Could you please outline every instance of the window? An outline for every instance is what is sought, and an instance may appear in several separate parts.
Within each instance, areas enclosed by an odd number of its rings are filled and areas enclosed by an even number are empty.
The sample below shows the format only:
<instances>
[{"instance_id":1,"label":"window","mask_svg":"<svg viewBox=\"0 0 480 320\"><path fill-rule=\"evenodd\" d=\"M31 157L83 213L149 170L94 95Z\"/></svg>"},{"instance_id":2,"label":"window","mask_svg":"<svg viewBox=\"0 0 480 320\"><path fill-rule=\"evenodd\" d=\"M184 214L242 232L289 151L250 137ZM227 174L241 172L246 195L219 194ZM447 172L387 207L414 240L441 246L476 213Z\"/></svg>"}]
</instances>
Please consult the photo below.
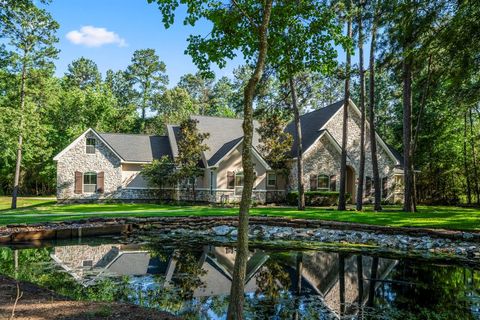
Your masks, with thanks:
<instances>
[{"instance_id":1,"label":"window","mask_svg":"<svg viewBox=\"0 0 480 320\"><path fill-rule=\"evenodd\" d=\"M372 178L368 176L366 177L365 190L365 194L367 197L371 195L372 191Z\"/></svg>"},{"instance_id":2,"label":"window","mask_svg":"<svg viewBox=\"0 0 480 320\"><path fill-rule=\"evenodd\" d=\"M235 187L243 187L244 181L244 177L243 172L237 172L235 175Z\"/></svg>"},{"instance_id":3,"label":"window","mask_svg":"<svg viewBox=\"0 0 480 320\"><path fill-rule=\"evenodd\" d=\"M83 260L82 263L83 267L93 267L93 260Z\"/></svg>"},{"instance_id":4,"label":"window","mask_svg":"<svg viewBox=\"0 0 480 320\"><path fill-rule=\"evenodd\" d=\"M95 149L96 139L92 138L87 138L86 141L86 153L89 154L95 154Z\"/></svg>"},{"instance_id":5,"label":"window","mask_svg":"<svg viewBox=\"0 0 480 320\"><path fill-rule=\"evenodd\" d=\"M267 176L267 186L270 187L276 187L277 181L276 173L268 173Z\"/></svg>"},{"instance_id":6,"label":"window","mask_svg":"<svg viewBox=\"0 0 480 320\"><path fill-rule=\"evenodd\" d=\"M84 174L83 181L84 182L83 191L86 193L95 193L97 189L97 174L94 172L88 172Z\"/></svg>"},{"instance_id":7,"label":"window","mask_svg":"<svg viewBox=\"0 0 480 320\"><path fill-rule=\"evenodd\" d=\"M383 177L382 180L382 199L386 199L388 196L388 177Z\"/></svg>"},{"instance_id":8,"label":"window","mask_svg":"<svg viewBox=\"0 0 480 320\"><path fill-rule=\"evenodd\" d=\"M235 175L235 195L237 196L241 196L243 191L244 180L244 176L243 172L237 172Z\"/></svg>"},{"instance_id":9,"label":"window","mask_svg":"<svg viewBox=\"0 0 480 320\"><path fill-rule=\"evenodd\" d=\"M328 191L330 188L329 184L330 180L330 177L327 175L321 174L323 175L318 175L317 182L318 190L323 191Z\"/></svg>"}]
</instances>

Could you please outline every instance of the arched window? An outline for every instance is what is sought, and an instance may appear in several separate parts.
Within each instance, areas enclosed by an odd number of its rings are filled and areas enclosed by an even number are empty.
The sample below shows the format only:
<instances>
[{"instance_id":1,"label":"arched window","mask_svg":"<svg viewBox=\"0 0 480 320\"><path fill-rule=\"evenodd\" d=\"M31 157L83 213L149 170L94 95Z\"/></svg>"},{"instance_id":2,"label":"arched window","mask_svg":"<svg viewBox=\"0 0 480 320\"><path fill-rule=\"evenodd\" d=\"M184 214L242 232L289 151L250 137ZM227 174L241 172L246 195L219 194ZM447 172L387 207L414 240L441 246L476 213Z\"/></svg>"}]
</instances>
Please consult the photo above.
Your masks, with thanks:
<instances>
[{"instance_id":1,"label":"arched window","mask_svg":"<svg viewBox=\"0 0 480 320\"><path fill-rule=\"evenodd\" d=\"M321 191L329 191L330 189L330 178L329 176L324 174L319 174L317 180L317 189Z\"/></svg>"},{"instance_id":2,"label":"arched window","mask_svg":"<svg viewBox=\"0 0 480 320\"><path fill-rule=\"evenodd\" d=\"M83 192L86 193L95 193L97 190L97 173L95 172L85 172L83 178Z\"/></svg>"}]
</instances>

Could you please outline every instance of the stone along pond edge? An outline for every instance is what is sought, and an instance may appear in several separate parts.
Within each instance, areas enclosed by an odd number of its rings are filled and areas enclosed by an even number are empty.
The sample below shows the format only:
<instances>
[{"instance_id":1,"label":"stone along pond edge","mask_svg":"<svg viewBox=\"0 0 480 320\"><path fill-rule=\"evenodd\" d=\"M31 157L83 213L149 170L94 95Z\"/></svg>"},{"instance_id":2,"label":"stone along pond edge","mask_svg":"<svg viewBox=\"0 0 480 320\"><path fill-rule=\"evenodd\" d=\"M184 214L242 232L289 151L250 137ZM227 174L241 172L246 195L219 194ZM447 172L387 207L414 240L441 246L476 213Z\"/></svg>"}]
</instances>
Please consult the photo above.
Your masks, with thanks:
<instances>
[{"instance_id":1,"label":"stone along pond edge","mask_svg":"<svg viewBox=\"0 0 480 320\"><path fill-rule=\"evenodd\" d=\"M250 217L249 237L251 241L283 247L314 248L330 246L355 250L375 249L382 252L392 252L455 258L480 263L480 232L468 232L452 230L408 227L392 227L319 220L297 219L278 217L256 217ZM51 222L32 224L14 224L0 227L0 244L18 244L41 245L42 240L70 239L95 236L128 234L137 236L142 235L160 235L164 239L183 237L196 237L211 238L218 242L236 242L238 217L155 217L143 218L125 217L123 218L92 218L73 221Z\"/></svg>"}]
</instances>

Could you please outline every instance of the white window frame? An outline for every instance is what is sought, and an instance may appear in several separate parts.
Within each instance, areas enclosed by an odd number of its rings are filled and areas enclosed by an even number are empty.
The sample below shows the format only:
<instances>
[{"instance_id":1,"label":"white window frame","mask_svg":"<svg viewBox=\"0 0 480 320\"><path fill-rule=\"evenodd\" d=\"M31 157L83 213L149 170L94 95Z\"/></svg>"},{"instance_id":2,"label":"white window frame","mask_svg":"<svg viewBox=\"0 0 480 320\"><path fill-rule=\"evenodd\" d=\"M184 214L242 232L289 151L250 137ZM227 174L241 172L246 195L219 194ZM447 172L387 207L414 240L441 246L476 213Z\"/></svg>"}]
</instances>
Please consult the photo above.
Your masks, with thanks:
<instances>
[{"instance_id":1,"label":"white window frame","mask_svg":"<svg viewBox=\"0 0 480 320\"><path fill-rule=\"evenodd\" d=\"M98 182L98 176L97 172L89 171L91 172L87 172L83 173L82 180L82 189L83 193L89 194L93 194L97 192ZM94 184L85 184L85 176L87 175L91 175L94 174L96 183ZM85 186L89 187L89 189L90 190L86 190ZM94 186L93 189L93 191L91 190L92 186Z\"/></svg>"},{"instance_id":2,"label":"white window frame","mask_svg":"<svg viewBox=\"0 0 480 320\"><path fill-rule=\"evenodd\" d=\"M267 187L276 187L277 183L277 176L275 172L270 172L268 173L267 174ZM270 184L270 176L273 176L274 178L274 183L272 184Z\"/></svg>"},{"instance_id":3,"label":"white window frame","mask_svg":"<svg viewBox=\"0 0 480 320\"><path fill-rule=\"evenodd\" d=\"M236 196L241 196L243 192L244 184L244 175L243 171L237 171L236 173L235 171L234 182L234 190ZM242 181L242 183L240 186L237 182L237 177L241 177Z\"/></svg>"},{"instance_id":4,"label":"white window frame","mask_svg":"<svg viewBox=\"0 0 480 320\"><path fill-rule=\"evenodd\" d=\"M86 154L95 154L96 152L96 138L86 138L86 142L85 149ZM89 144L88 145L89 140L93 140L93 145ZM93 153L92 151L93 148Z\"/></svg>"}]
</instances>

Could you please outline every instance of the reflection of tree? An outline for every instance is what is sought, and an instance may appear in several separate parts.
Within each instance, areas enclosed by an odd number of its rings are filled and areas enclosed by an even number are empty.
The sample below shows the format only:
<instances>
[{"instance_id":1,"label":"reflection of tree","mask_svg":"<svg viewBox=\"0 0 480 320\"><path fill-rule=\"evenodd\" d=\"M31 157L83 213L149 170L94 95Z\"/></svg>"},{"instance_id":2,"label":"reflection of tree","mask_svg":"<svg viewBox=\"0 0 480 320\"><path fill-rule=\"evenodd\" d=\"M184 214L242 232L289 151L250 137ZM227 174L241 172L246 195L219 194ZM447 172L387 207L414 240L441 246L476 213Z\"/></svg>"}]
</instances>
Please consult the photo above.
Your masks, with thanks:
<instances>
[{"instance_id":1,"label":"reflection of tree","mask_svg":"<svg viewBox=\"0 0 480 320\"><path fill-rule=\"evenodd\" d=\"M429 264L420 264L415 261L401 260L392 274L392 283L383 285L383 290L379 290L376 299L376 305L380 313L387 315L393 315L389 318L402 320L419 319L445 320L449 319L476 319L469 307L472 304L468 300L472 293L480 294L480 289L474 287L470 278L466 279L462 267L452 266L433 267ZM476 272L476 280L480 280L480 274Z\"/></svg>"},{"instance_id":2,"label":"reflection of tree","mask_svg":"<svg viewBox=\"0 0 480 320\"><path fill-rule=\"evenodd\" d=\"M8 248L0 248L0 271L2 274L13 278L16 276L18 280L30 282L76 300L103 301L116 301L128 296L127 278L119 282L108 278L97 281L94 286L84 287L76 281L67 272L62 272L51 264L50 254L52 250L48 248L18 250L18 269L15 271L14 255L14 251Z\"/></svg>"},{"instance_id":3,"label":"reflection of tree","mask_svg":"<svg viewBox=\"0 0 480 320\"><path fill-rule=\"evenodd\" d=\"M279 260L272 257L263 265L260 271L257 275L256 282L258 288L256 294L260 294L264 295L267 299L277 299L280 295L282 291L289 290L291 283L289 275L285 270L284 266L281 265Z\"/></svg>"},{"instance_id":4,"label":"reflection of tree","mask_svg":"<svg viewBox=\"0 0 480 320\"><path fill-rule=\"evenodd\" d=\"M192 299L194 290L200 287L203 283L200 278L202 276L206 274L206 271L202 269L202 267L199 261L199 257L191 252L180 250L176 250L172 258L176 260L176 275L174 279L176 285L180 290L182 298L187 299Z\"/></svg>"}]
</instances>

